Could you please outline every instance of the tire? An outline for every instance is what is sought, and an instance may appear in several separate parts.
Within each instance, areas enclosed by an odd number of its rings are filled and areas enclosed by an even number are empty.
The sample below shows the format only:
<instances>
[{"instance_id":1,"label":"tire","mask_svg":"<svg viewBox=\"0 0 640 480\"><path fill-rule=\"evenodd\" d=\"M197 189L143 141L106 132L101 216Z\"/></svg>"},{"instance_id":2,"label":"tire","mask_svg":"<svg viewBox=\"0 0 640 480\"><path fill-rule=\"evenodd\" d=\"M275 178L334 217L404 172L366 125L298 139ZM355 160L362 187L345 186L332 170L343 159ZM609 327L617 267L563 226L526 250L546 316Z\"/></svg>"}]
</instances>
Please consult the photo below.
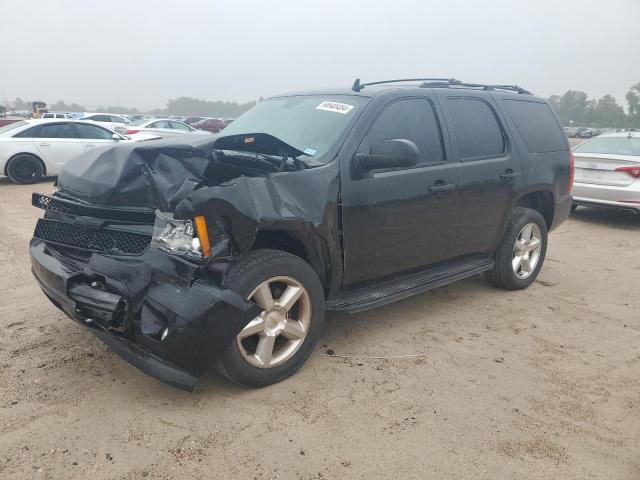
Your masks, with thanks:
<instances>
[{"instance_id":1,"label":"tire","mask_svg":"<svg viewBox=\"0 0 640 480\"><path fill-rule=\"evenodd\" d=\"M485 277L495 285L508 290L517 290L526 288L535 281L543 265L546 253L548 236L546 222L540 213L532 209L521 207L515 207L502 241L495 254L495 264L493 269L485 273ZM534 236L538 237L539 243L539 249L529 251L529 255L521 254L534 245L533 241ZM530 226L532 233L531 240L521 240L527 236L524 228ZM525 268L526 264L530 268Z\"/></svg>"},{"instance_id":2,"label":"tire","mask_svg":"<svg viewBox=\"0 0 640 480\"><path fill-rule=\"evenodd\" d=\"M23 153L24 154L19 154L10 159L6 169L7 175L14 183L21 184L32 184L40 180L44 173L44 168L40 159L34 155Z\"/></svg>"},{"instance_id":3,"label":"tire","mask_svg":"<svg viewBox=\"0 0 640 480\"><path fill-rule=\"evenodd\" d=\"M266 284L274 303L273 310L264 309L260 316L250 322L241 333L223 348L213 365L222 375L239 384L249 387L263 387L280 381L290 376L300 368L312 352L320 337L324 320L324 290L316 273L307 263L298 257L281 251L264 249L250 252L229 270L224 283L225 287L237 292L263 306L266 301L259 301L260 295L257 291ZM273 335L267 334L268 325L277 325L280 320L286 327L276 327L271 332L277 332L284 328L303 325L304 337L297 337L288 338L289 333L283 330L271 345L273 355L259 355L260 342ZM296 291L302 286L302 293L292 308L283 314L278 308L287 303L282 295L290 286ZM253 323L261 331L241 339L247 332L251 332ZM263 362L266 357L275 364L271 365Z\"/></svg>"}]
</instances>

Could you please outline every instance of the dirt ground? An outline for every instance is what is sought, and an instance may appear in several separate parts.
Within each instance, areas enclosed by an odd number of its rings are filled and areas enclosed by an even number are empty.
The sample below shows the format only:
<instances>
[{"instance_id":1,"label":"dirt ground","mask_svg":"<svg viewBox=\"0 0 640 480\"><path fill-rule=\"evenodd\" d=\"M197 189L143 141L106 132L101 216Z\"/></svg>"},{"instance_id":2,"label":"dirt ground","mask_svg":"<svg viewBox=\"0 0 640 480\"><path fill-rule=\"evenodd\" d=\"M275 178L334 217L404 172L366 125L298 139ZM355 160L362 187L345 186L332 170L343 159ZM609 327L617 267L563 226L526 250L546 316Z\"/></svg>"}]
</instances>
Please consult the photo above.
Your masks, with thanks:
<instances>
[{"instance_id":1,"label":"dirt ground","mask_svg":"<svg viewBox=\"0 0 640 480\"><path fill-rule=\"evenodd\" d=\"M366 313L330 315L318 348L297 375L279 384L259 390L243 389L209 373L192 395L167 387L123 362L83 328L64 317L40 292L30 274L27 247L39 211L29 206L31 191L51 191L51 181L32 186L15 186L0 178L0 269L0 479L204 478L239 479L439 478L492 479L639 479L640 467L640 217L581 208L551 236L548 257L538 281L526 291L511 293L492 288L480 276ZM380 360L373 357L417 354L424 356ZM327 357L327 349L353 358Z\"/></svg>"}]
</instances>

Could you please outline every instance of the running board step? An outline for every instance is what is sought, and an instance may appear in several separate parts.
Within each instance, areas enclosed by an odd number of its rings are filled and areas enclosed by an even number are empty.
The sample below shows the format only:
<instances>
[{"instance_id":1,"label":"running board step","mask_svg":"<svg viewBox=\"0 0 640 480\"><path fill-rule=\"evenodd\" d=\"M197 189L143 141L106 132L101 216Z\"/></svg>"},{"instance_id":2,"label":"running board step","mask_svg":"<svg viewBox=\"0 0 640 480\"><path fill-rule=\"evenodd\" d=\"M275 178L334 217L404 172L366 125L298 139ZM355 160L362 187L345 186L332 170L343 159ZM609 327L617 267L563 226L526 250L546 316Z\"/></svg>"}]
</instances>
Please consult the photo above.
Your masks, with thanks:
<instances>
[{"instance_id":1,"label":"running board step","mask_svg":"<svg viewBox=\"0 0 640 480\"><path fill-rule=\"evenodd\" d=\"M475 256L462 260L446 262L419 272L352 291L345 295L329 300L326 305L327 310L337 310L352 313L360 312L431 290L478 274L493 268L495 262L491 257L483 256Z\"/></svg>"}]
</instances>

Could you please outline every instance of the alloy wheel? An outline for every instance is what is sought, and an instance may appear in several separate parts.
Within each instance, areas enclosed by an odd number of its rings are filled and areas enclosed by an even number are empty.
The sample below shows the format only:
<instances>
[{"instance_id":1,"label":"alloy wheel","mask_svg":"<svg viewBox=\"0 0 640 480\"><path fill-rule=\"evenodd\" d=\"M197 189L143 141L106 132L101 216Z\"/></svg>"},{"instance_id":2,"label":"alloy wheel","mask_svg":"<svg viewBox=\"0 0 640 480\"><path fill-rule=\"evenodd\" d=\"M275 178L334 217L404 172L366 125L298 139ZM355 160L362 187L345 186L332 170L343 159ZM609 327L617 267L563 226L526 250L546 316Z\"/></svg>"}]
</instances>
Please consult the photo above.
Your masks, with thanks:
<instances>
[{"instance_id":1,"label":"alloy wheel","mask_svg":"<svg viewBox=\"0 0 640 480\"><path fill-rule=\"evenodd\" d=\"M540 260L542 248L542 236L541 231L538 225L534 223L529 223L522 228L518 235L513 248L512 267L515 274L519 279L524 279L530 276L536 268Z\"/></svg>"},{"instance_id":2,"label":"alloy wheel","mask_svg":"<svg viewBox=\"0 0 640 480\"><path fill-rule=\"evenodd\" d=\"M309 294L302 284L294 278L286 276L277 276L263 282L249 295L248 299L256 303L263 309L261 313L247 324L243 330L236 336L236 342L242 358L250 364L259 368L270 368L280 365L290 359L296 352L302 344L308 333L311 321L311 302Z\"/></svg>"}]
</instances>

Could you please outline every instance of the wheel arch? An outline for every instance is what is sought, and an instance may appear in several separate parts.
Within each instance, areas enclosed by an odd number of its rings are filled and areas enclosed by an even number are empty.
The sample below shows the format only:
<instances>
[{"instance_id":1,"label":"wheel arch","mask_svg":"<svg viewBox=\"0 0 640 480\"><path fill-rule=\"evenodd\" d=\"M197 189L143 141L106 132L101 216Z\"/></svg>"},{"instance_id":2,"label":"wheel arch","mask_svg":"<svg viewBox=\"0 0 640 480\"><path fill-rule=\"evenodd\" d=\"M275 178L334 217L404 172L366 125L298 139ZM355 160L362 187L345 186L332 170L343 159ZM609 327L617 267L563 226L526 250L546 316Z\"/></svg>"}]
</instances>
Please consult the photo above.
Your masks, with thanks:
<instances>
[{"instance_id":1,"label":"wheel arch","mask_svg":"<svg viewBox=\"0 0 640 480\"><path fill-rule=\"evenodd\" d=\"M548 230L551 230L555 212L555 199L553 194L550 190L544 189L540 189L528 192L519 197L515 202L514 207L523 207L530 208L539 212L544 218Z\"/></svg>"},{"instance_id":2,"label":"wheel arch","mask_svg":"<svg viewBox=\"0 0 640 480\"><path fill-rule=\"evenodd\" d=\"M327 295L330 288L330 265L327 246L320 239L298 232L294 232L286 230L259 230L256 235L255 240L252 246L251 250L264 249L272 249L287 252L300 258L310 265L316 273Z\"/></svg>"}]
</instances>

